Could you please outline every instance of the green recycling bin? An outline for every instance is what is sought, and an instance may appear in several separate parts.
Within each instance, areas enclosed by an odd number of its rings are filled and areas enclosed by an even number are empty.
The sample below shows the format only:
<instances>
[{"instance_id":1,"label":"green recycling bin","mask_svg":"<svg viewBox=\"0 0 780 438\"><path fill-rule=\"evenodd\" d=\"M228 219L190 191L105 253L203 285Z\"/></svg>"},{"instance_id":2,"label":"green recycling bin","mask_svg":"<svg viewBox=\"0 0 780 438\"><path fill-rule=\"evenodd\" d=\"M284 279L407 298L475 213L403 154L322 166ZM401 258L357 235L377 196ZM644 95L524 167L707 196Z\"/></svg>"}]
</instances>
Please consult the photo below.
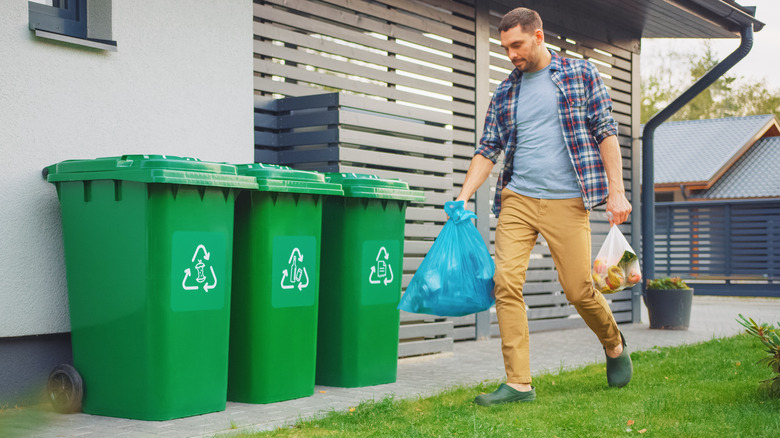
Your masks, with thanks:
<instances>
[{"instance_id":1,"label":"green recycling bin","mask_svg":"<svg viewBox=\"0 0 780 438\"><path fill-rule=\"evenodd\" d=\"M232 301L228 382L228 400L249 403L268 403L309 396L314 393L315 364L322 214L323 198L327 195L343 195L340 185L326 182L322 173L294 170L288 167L260 164L237 165L240 174L255 177L259 188L242 192L236 202Z\"/></svg>"},{"instance_id":2,"label":"green recycling bin","mask_svg":"<svg viewBox=\"0 0 780 438\"><path fill-rule=\"evenodd\" d=\"M421 202L425 200L423 192L410 190L408 184L399 180L381 179L372 175L327 173L328 181L342 185L344 196L326 198L323 209L322 256L317 351L316 384L343 387L356 387L390 383L396 381L400 312L396 309L400 299L403 266L403 251L406 208L409 202Z\"/></svg>"},{"instance_id":3,"label":"green recycling bin","mask_svg":"<svg viewBox=\"0 0 780 438\"><path fill-rule=\"evenodd\" d=\"M48 181L55 184L60 202L75 372L68 366L53 371L49 386L53 403L64 411L75 411L71 395L83 394L83 413L147 420L164 420L224 410L226 405L234 204L237 191L258 186L253 178L237 175L235 166L164 155L127 155L119 157L64 161L43 169Z\"/></svg>"}]
</instances>

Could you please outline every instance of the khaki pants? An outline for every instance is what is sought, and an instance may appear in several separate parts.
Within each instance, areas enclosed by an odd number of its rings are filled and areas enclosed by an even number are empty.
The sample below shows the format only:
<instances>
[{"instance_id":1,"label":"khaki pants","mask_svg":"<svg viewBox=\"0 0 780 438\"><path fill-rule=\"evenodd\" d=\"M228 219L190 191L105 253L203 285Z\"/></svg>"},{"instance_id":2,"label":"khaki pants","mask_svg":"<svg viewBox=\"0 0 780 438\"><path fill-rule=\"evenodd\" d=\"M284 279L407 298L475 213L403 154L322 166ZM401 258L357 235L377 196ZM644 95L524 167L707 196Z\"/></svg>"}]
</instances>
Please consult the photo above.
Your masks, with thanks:
<instances>
[{"instance_id":1,"label":"khaki pants","mask_svg":"<svg viewBox=\"0 0 780 438\"><path fill-rule=\"evenodd\" d=\"M497 226L495 252L496 271L494 276L497 314L502 344L502 349L508 383L531 383L529 351L529 330L523 291L530 255L539 233L545 238L558 271L558 278L568 300L574 306L585 322L597 336L603 346L608 349L616 347L621 341L617 325L608 304L601 293L594 289L591 282L591 243L589 215L580 198L556 200L535 199L520 195L505 188L502 192L502 205Z\"/></svg>"}]
</instances>

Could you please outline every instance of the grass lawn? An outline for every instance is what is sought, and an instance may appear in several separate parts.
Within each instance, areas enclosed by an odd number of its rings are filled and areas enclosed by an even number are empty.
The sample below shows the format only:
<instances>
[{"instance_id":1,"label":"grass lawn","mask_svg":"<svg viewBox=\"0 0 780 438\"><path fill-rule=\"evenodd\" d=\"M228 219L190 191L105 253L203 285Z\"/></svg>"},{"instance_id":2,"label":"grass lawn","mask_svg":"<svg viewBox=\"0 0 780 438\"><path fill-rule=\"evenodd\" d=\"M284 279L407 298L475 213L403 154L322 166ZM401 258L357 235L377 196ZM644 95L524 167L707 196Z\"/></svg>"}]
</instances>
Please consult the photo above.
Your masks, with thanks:
<instances>
[{"instance_id":1,"label":"grass lawn","mask_svg":"<svg viewBox=\"0 0 780 438\"><path fill-rule=\"evenodd\" d=\"M780 399L772 399L758 382L774 376L768 366L754 364L766 354L757 339L740 335L732 338L719 339L696 345L657 349L631 353L635 371L632 382L625 388L609 388L606 383L605 364L591 365L575 370L535 377L537 401L533 403L513 404L487 408L475 405L472 399L479 393L493 391L500 382L487 382L476 386L455 388L430 398L399 400L388 399L360 404L346 412L332 412L322 419L302 422L294 426L263 433L235 435L239 437L264 437L268 436L299 437L343 436L410 437L619 437L633 435L644 437L780 437Z\"/></svg>"}]
</instances>

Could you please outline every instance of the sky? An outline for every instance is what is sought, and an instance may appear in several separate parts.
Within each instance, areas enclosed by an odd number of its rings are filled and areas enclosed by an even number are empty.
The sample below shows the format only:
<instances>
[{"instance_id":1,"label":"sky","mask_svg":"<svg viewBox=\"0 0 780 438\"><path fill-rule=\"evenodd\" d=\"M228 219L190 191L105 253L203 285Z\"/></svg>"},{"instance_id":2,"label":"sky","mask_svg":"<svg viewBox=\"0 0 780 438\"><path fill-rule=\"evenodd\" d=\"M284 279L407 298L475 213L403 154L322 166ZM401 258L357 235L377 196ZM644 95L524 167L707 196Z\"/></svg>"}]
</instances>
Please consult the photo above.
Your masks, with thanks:
<instances>
[{"instance_id":1,"label":"sky","mask_svg":"<svg viewBox=\"0 0 780 438\"><path fill-rule=\"evenodd\" d=\"M762 30L754 33L754 41L753 46L749 54L729 71L728 75L742 76L749 80L758 80L765 79L769 89L780 90L780 0L737 0L742 6L757 6L756 18L766 24ZM701 49L704 40L694 39L695 40L642 39L642 69L648 68L664 51L672 49L685 51L689 48L692 50ZM739 46L740 39L712 39L712 46L718 58L722 60Z\"/></svg>"}]
</instances>

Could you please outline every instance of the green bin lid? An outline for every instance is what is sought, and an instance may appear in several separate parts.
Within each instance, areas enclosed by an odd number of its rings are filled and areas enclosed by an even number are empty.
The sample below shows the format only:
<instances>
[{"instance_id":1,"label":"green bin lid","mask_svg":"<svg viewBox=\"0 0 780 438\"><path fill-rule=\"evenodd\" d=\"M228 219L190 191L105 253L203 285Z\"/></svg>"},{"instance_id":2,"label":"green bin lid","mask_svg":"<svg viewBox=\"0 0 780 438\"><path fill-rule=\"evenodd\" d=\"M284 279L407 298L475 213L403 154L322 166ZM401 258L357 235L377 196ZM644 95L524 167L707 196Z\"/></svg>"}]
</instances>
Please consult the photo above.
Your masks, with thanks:
<instances>
[{"instance_id":1,"label":"green bin lid","mask_svg":"<svg viewBox=\"0 0 780 438\"><path fill-rule=\"evenodd\" d=\"M343 196L343 192L340 184L326 182L325 175L319 172L298 170L285 166L260 163L236 165L237 171L240 175L244 175L256 178L257 182L257 189L261 191L318 194Z\"/></svg>"},{"instance_id":2,"label":"green bin lid","mask_svg":"<svg viewBox=\"0 0 780 438\"><path fill-rule=\"evenodd\" d=\"M349 197L358 197L401 200L413 202L425 202L425 197L424 192L416 190L410 190L408 183L398 179L382 179L375 175L350 173L326 173L326 179L330 182L341 184L344 191L344 196Z\"/></svg>"},{"instance_id":3,"label":"green bin lid","mask_svg":"<svg viewBox=\"0 0 780 438\"><path fill-rule=\"evenodd\" d=\"M96 180L115 180L134 181L146 183L160 183L242 188L257 188L254 178L238 175L236 167L230 164L202 161L196 158L161 155L143 155L139 154L113 157L103 157L95 159L67 160L44 168L44 175L48 182L58 182Z\"/></svg>"}]
</instances>

